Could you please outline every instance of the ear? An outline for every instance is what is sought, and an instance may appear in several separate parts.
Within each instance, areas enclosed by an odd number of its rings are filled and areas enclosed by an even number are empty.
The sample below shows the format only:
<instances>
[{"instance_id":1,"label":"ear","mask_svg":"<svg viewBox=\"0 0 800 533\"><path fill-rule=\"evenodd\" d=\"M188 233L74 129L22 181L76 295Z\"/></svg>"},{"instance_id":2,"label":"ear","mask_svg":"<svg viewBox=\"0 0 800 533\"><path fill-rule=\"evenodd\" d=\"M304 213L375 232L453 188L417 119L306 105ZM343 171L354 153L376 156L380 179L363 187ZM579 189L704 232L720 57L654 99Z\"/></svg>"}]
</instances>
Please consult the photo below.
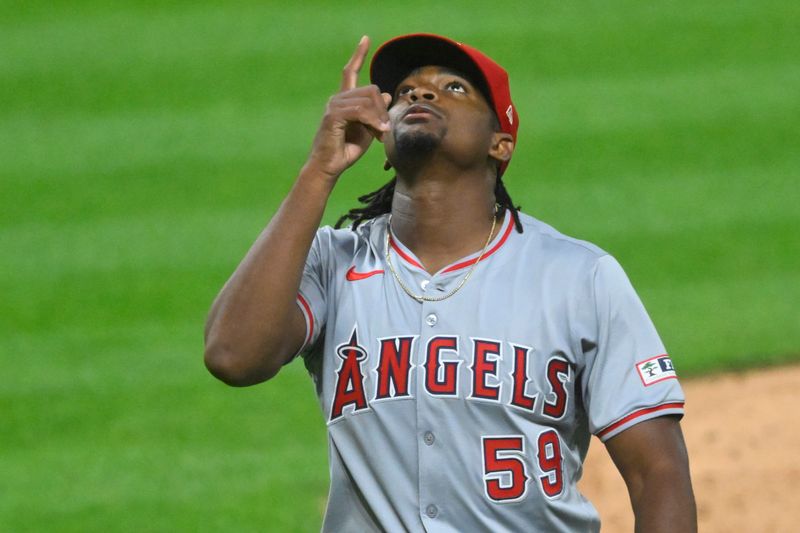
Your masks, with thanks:
<instances>
[{"instance_id":1,"label":"ear","mask_svg":"<svg viewBox=\"0 0 800 533\"><path fill-rule=\"evenodd\" d=\"M489 150L488 155L494 159L503 162L510 160L513 154L514 148L514 143L513 138L510 134L502 132L495 132L493 135L491 144Z\"/></svg>"}]
</instances>

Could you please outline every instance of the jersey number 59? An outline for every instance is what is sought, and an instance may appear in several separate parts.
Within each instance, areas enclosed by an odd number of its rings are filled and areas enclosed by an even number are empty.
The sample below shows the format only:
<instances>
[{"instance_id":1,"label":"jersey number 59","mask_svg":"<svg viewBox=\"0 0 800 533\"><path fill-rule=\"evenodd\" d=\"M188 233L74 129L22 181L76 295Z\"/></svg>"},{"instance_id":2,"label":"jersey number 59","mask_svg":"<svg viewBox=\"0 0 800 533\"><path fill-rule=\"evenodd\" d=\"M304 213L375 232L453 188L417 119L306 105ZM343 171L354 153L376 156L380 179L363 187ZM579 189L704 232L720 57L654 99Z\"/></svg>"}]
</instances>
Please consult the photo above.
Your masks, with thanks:
<instances>
[{"instance_id":1,"label":"jersey number 59","mask_svg":"<svg viewBox=\"0 0 800 533\"><path fill-rule=\"evenodd\" d=\"M525 439L521 434L510 436L490 436L482 437L483 476L485 493L489 500L499 503L508 503L518 501L525 497L530 479L525 462ZM555 431L547 430L539 435L537 440L536 457L540 473L538 477L540 488L548 498L555 498L563 492L562 456L559 437Z\"/></svg>"}]
</instances>

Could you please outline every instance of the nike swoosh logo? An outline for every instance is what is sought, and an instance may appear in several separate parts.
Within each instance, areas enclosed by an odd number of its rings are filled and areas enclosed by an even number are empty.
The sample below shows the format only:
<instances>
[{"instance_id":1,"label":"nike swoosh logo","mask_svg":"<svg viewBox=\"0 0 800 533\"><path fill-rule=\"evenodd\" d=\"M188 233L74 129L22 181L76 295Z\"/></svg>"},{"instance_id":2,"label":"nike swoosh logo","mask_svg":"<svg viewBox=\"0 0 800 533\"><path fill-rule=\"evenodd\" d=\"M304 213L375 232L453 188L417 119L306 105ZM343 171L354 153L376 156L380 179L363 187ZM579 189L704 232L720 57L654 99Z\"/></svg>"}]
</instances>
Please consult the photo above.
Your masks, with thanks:
<instances>
[{"instance_id":1,"label":"nike swoosh logo","mask_svg":"<svg viewBox=\"0 0 800 533\"><path fill-rule=\"evenodd\" d=\"M385 270L379 269L375 270L366 272L357 272L354 265L346 273L346 279L349 281L356 281L365 279L378 274L383 274Z\"/></svg>"}]
</instances>

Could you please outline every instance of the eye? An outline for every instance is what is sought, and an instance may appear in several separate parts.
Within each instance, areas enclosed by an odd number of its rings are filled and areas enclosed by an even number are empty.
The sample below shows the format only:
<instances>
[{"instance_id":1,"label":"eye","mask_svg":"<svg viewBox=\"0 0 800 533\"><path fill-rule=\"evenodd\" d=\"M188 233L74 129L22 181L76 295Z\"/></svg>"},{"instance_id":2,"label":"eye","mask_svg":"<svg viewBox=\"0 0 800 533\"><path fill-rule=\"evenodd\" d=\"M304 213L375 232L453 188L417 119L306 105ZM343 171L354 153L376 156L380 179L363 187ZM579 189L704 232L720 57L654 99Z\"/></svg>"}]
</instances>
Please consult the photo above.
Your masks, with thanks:
<instances>
[{"instance_id":1,"label":"eye","mask_svg":"<svg viewBox=\"0 0 800 533\"><path fill-rule=\"evenodd\" d=\"M466 93L465 85L458 81L452 81L447 83L445 87L448 90L455 92Z\"/></svg>"}]
</instances>

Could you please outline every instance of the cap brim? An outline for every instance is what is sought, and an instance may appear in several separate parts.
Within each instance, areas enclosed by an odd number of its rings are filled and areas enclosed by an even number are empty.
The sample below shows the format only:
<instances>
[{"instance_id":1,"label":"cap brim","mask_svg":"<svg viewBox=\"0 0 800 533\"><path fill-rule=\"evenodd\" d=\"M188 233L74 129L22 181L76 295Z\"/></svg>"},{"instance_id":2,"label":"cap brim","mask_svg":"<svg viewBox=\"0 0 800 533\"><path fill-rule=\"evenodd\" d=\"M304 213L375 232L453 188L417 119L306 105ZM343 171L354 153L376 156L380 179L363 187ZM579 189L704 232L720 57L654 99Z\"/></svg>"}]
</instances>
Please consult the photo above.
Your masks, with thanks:
<instances>
[{"instance_id":1,"label":"cap brim","mask_svg":"<svg viewBox=\"0 0 800 533\"><path fill-rule=\"evenodd\" d=\"M454 42L439 36L423 34L417 34L397 38L386 43L378 49L373 57L370 69L370 80L382 90L394 96L397 85L412 71L423 66L434 65L452 69L466 76L482 93L491 107L492 103L491 95L485 77L472 58L468 55Z\"/></svg>"}]
</instances>

